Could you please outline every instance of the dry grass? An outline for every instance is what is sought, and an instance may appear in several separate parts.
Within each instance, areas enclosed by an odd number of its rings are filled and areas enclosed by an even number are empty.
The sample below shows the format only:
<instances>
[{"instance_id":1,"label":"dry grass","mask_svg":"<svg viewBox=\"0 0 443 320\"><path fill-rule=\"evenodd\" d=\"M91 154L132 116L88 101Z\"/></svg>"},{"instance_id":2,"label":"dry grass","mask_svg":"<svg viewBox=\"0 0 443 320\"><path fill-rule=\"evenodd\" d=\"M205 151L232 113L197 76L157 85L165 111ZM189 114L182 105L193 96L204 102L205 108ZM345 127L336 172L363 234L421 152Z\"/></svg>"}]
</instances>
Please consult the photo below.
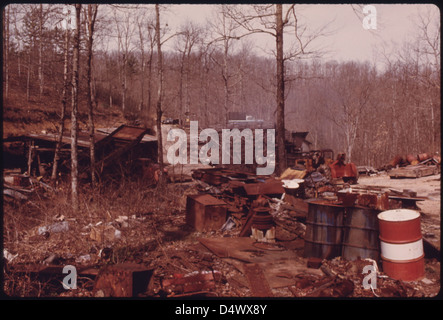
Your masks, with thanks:
<instances>
[{"instance_id":1,"label":"dry grass","mask_svg":"<svg viewBox=\"0 0 443 320\"><path fill-rule=\"evenodd\" d=\"M85 255L91 257L86 263L99 268L102 264L129 262L143 263L148 266L159 256L167 256L163 246L185 237L191 233L186 230L183 211L184 207L183 194L189 186L172 184L161 187L147 187L145 183L127 180L98 188L99 191L94 191L88 186L83 186L80 191L80 210L76 213L70 205L69 185L62 185L54 194L39 188L28 202L6 201L4 208L4 247L10 253L17 256L9 265L40 264L52 255L56 257L50 264L79 264L78 258ZM59 294L58 291L51 290L52 284L43 284L27 275L5 272L5 291L8 295L33 297ZM121 232L121 237L114 239L104 239L100 242L90 238L91 231L99 222L101 226L111 225ZM62 220L68 222L69 230L61 232L50 232L42 235L37 232L39 227L52 225ZM101 253L104 248L110 248L110 254L105 258ZM122 216L126 216L125 220L117 219Z\"/></svg>"}]
</instances>

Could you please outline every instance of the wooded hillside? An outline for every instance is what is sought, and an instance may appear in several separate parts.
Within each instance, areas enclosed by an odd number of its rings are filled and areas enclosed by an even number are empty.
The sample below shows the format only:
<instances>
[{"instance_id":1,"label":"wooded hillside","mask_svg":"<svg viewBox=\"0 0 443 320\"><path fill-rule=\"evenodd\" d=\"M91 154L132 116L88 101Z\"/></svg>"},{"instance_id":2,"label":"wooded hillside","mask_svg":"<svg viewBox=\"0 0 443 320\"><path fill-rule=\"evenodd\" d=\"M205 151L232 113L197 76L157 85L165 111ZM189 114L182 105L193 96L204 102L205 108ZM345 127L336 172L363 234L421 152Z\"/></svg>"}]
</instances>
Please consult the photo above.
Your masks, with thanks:
<instances>
[{"instance_id":1,"label":"wooded hillside","mask_svg":"<svg viewBox=\"0 0 443 320\"><path fill-rule=\"evenodd\" d=\"M398 154L440 152L441 109L440 98L440 38L439 17L428 12L416 15L417 27L409 42L399 44L394 51L387 53L382 47L378 65L385 65L383 69L372 63L327 61L321 57L321 50L307 45L312 37L328 37L327 32L300 35L303 45L292 55L286 51L284 63L285 89L285 128L290 131L310 131L307 139L313 143L312 149L330 148L337 152L346 152L350 160L360 165L381 166ZM259 52L238 23L227 5L214 10L214 17L203 26L188 20L177 30L169 29L166 18L162 18L161 41L163 46L164 90L162 102L163 116L178 119L183 123L187 120L198 120L201 128L221 126L226 123L229 112L244 112L258 119L276 121L276 68L275 57ZM158 93L157 52L154 7L147 5L127 6L99 5L92 53L92 100L95 112L108 113L122 112L128 120L139 119L142 124L153 128L156 116L155 105ZM19 107L26 107L35 103L47 106L49 112L58 111L62 101L66 21L70 19L74 11L74 5L11 4L5 7L3 13L3 86L4 112ZM87 6L81 12L80 48L79 113L87 113L87 83L88 39ZM72 71L74 29L69 29L68 74ZM289 44L297 39L287 28L284 40ZM67 102L71 99L71 90L67 90ZM162 13L169 9L164 5ZM302 22L309 27L309 21Z\"/></svg>"}]
</instances>

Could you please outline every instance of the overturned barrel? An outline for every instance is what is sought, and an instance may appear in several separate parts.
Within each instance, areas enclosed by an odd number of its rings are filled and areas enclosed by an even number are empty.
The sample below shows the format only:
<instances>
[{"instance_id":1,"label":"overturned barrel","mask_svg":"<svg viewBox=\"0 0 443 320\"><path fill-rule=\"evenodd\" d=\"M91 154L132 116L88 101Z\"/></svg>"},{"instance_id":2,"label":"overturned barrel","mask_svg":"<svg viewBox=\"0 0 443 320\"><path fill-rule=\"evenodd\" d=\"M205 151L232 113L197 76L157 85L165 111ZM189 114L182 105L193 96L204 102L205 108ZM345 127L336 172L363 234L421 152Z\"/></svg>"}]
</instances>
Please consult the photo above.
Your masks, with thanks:
<instances>
[{"instance_id":1,"label":"overturned barrel","mask_svg":"<svg viewBox=\"0 0 443 320\"><path fill-rule=\"evenodd\" d=\"M369 258L378 261L380 252L378 223L377 214L381 211L363 207L355 206L346 208L346 213L344 221L343 230L342 257L348 260L353 260Z\"/></svg>"},{"instance_id":2,"label":"overturned barrel","mask_svg":"<svg viewBox=\"0 0 443 320\"><path fill-rule=\"evenodd\" d=\"M424 254L423 245L420 222L420 213L414 210L406 209L395 209L382 212L378 214L380 247L383 266L383 271L389 276L397 280L412 281L417 280L424 276Z\"/></svg>"},{"instance_id":3,"label":"overturned barrel","mask_svg":"<svg viewBox=\"0 0 443 320\"><path fill-rule=\"evenodd\" d=\"M306 230L304 239L305 243L304 248L304 253L305 257L314 257L324 259L330 259L341 255L342 249L342 232L344 213L344 207L325 200L310 200L308 203L308 212L306 222Z\"/></svg>"}]
</instances>

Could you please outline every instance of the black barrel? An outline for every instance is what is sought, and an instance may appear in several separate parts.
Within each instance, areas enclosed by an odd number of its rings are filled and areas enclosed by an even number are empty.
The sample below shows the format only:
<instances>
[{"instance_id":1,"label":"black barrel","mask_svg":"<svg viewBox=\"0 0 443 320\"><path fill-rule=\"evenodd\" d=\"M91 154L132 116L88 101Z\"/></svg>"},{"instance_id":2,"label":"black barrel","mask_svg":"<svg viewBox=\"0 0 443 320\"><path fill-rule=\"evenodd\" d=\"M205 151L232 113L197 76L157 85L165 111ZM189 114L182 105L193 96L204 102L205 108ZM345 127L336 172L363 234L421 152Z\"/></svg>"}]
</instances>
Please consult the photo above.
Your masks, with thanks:
<instances>
[{"instance_id":1,"label":"black barrel","mask_svg":"<svg viewBox=\"0 0 443 320\"><path fill-rule=\"evenodd\" d=\"M346 208L343 231L342 256L347 260L353 260L369 258L378 261L380 252L379 238L378 221L377 216L380 211L363 207L355 206Z\"/></svg>"},{"instance_id":2,"label":"black barrel","mask_svg":"<svg viewBox=\"0 0 443 320\"><path fill-rule=\"evenodd\" d=\"M342 231L345 208L343 206L324 200L310 200L308 203L308 213L306 221L306 227L304 251L305 257L314 257L324 259L330 259L341 255L342 251Z\"/></svg>"}]
</instances>

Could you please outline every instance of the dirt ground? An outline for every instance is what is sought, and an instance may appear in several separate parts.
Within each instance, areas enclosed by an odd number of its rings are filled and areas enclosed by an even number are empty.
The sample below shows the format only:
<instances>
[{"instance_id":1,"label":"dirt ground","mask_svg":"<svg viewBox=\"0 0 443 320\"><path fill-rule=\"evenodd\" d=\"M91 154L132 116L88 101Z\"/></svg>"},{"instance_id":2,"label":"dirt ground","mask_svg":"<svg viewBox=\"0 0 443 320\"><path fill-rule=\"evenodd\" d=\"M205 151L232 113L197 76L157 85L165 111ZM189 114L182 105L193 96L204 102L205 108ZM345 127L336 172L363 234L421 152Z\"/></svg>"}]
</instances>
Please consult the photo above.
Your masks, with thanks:
<instances>
[{"instance_id":1,"label":"dirt ground","mask_svg":"<svg viewBox=\"0 0 443 320\"><path fill-rule=\"evenodd\" d=\"M421 201L417 201L417 205L420 210L423 236L435 246L440 249L441 243L441 174L418 178L407 178L391 179L385 172L376 176L369 177L365 176L360 176L358 183L360 185L383 187L387 189L393 189L401 191L406 190L410 190L417 193L417 197L423 197L427 200Z\"/></svg>"}]
</instances>

